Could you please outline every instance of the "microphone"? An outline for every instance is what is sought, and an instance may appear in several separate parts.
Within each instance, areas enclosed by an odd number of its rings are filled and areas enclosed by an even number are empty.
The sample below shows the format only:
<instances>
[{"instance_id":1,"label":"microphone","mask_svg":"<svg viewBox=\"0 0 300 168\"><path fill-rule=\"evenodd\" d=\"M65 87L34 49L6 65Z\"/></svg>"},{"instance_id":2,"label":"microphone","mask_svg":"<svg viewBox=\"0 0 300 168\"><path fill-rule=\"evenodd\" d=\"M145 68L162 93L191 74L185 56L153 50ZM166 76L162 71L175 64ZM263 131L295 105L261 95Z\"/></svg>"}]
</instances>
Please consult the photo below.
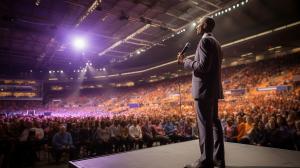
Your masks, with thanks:
<instances>
[{"instance_id":1,"label":"microphone","mask_svg":"<svg viewBox=\"0 0 300 168\"><path fill-rule=\"evenodd\" d=\"M184 47L180 53L180 55L182 55L186 52L189 47L190 49L191 44L188 42L187 42Z\"/></svg>"}]
</instances>

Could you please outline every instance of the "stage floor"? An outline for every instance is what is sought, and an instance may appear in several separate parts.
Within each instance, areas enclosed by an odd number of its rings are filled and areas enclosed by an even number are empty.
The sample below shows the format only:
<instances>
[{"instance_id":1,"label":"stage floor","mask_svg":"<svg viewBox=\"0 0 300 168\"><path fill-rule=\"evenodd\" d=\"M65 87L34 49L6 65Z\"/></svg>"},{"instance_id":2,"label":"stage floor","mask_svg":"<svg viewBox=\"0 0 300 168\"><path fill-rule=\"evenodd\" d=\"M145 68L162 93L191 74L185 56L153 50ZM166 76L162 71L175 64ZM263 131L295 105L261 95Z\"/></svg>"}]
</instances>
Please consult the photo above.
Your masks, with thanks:
<instances>
[{"instance_id":1,"label":"stage floor","mask_svg":"<svg viewBox=\"0 0 300 168\"><path fill-rule=\"evenodd\" d=\"M197 160L198 156L200 155L198 141L192 141L167 145L149 148L122 153L102 157L98 157L85 160L75 161L69 163L79 168L151 168L183 168L185 164L192 163ZM296 167L300 168L300 152L278 149L231 143L225 143L226 167L237 168L257 168L279 168Z\"/></svg>"}]
</instances>

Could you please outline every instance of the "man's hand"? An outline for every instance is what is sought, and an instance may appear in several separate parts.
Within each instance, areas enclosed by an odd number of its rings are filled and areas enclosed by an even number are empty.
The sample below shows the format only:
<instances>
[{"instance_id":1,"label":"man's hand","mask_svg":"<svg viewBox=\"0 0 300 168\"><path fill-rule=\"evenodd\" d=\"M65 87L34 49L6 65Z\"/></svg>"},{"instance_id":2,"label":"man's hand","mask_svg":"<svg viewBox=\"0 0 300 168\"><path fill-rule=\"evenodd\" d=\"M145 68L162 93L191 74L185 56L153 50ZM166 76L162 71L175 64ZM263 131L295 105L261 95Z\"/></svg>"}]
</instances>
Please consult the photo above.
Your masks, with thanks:
<instances>
[{"instance_id":1,"label":"man's hand","mask_svg":"<svg viewBox=\"0 0 300 168\"><path fill-rule=\"evenodd\" d=\"M183 61L185 57L184 54L182 54L179 52L177 56L178 65L179 64L183 64L184 62Z\"/></svg>"}]
</instances>

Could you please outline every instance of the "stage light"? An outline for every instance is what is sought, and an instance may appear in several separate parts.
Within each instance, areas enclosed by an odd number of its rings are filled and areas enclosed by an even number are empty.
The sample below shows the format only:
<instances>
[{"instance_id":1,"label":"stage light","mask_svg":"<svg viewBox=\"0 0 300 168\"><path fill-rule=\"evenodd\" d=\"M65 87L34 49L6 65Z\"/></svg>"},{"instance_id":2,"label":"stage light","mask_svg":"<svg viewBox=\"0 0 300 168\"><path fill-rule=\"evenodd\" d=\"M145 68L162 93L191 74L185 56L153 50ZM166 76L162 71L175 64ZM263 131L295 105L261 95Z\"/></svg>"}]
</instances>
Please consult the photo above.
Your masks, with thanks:
<instances>
[{"instance_id":1,"label":"stage light","mask_svg":"<svg viewBox=\"0 0 300 168\"><path fill-rule=\"evenodd\" d=\"M75 49L82 50L86 48L86 43L85 39L78 37L76 38L75 38L73 42L73 46Z\"/></svg>"},{"instance_id":2,"label":"stage light","mask_svg":"<svg viewBox=\"0 0 300 168\"><path fill-rule=\"evenodd\" d=\"M228 11L231 11L231 8L229 6Z\"/></svg>"},{"instance_id":3,"label":"stage light","mask_svg":"<svg viewBox=\"0 0 300 168\"><path fill-rule=\"evenodd\" d=\"M61 70L60 73L63 73L63 70Z\"/></svg>"},{"instance_id":4,"label":"stage light","mask_svg":"<svg viewBox=\"0 0 300 168\"><path fill-rule=\"evenodd\" d=\"M106 71L106 68L103 68L103 71Z\"/></svg>"},{"instance_id":5,"label":"stage light","mask_svg":"<svg viewBox=\"0 0 300 168\"><path fill-rule=\"evenodd\" d=\"M49 71L49 74L53 73L51 72L53 71Z\"/></svg>"},{"instance_id":6,"label":"stage light","mask_svg":"<svg viewBox=\"0 0 300 168\"><path fill-rule=\"evenodd\" d=\"M193 21L192 26L196 26L196 22L194 22Z\"/></svg>"},{"instance_id":7,"label":"stage light","mask_svg":"<svg viewBox=\"0 0 300 168\"><path fill-rule=\"evenodd\" d=\"M239 7L239 4L237 4L236 7Z\"/></svg>"},{"instance_id":8,"label":"stage light","mask_svg":"<svg viewBox=\"0 0 300 168\"><path fill-rule=\"evenodd\" d=\"M218 16L217 12L215 15L216 16Z\"/></svg>"},{"instance_id":9,"label":"stage light","mask_svg":"<svg viewBox=\"0 0 300 168\"><path fill-rule=\"evenodd\" d=\"M241 2L241 5L244 5L244 2Z\"/></svg>"},{"instance_id":10,"label":"stage light","mask_svg":"<svg viewBox=\"0 0 300 168\"><path fill-rule=\"evenodd\" d=\"M140 54L141 52L139 50L135 53Z\"/></svg>"},{"instance_id":11,"label":"stage light","mask_svg":"<svg viewBox=\"0 0 300 168\"><path fill-rule=\"evenodd\" d=\"M233 9L235 9L235 5L233 5Z\"/></svg>"},{"instance_id":12,"label":"stage light","mask_svg":"<svg viewBox=\"0 0 300 168\"><path fill-rule=\"evenodd\" d=\"M227 9L225 9L225 14L227 11Z\"/></svg>"}]
</instances>

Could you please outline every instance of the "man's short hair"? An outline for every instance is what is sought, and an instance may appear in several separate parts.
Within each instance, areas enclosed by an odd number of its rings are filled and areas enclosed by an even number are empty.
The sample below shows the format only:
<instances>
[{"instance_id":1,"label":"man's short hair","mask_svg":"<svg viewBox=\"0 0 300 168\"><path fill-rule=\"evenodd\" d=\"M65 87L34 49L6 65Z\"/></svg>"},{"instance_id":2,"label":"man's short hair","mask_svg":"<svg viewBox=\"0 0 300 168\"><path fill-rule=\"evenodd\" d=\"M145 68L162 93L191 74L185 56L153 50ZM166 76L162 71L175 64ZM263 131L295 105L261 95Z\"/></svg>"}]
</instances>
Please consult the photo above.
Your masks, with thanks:
<instances>
[{"instance_id":1,"label":"man's short hair","mask_svg":"<svg viewBox=\"0 0 300 168\"><path fill-rule=\"evenodd\" d=\"M215 22L213 18L206 16L203 18L203 22L207 24L206 25L205 32L212 32L215 26Z\"/></svg>"}]
</instances>

